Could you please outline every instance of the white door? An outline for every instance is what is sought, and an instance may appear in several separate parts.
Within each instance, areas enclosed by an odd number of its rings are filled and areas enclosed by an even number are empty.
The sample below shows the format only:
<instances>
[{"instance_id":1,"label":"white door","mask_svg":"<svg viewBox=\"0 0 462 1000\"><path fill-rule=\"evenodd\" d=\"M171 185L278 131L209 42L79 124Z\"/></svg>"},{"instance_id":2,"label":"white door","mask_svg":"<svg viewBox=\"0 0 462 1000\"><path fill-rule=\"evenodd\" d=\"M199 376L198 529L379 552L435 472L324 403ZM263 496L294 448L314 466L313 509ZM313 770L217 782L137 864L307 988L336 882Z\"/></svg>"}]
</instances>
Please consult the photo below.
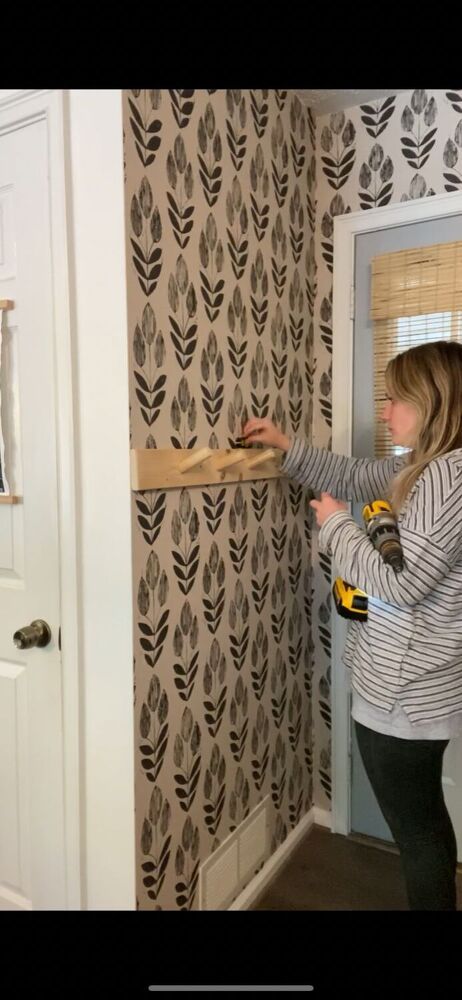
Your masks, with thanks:
<instances>
[{"instance_id":1,"label":"white door","mask_svg":"<svg viewBox=\"0 0 462 1000\"><path fill-rule=\"evenodd\" d=\"M0 910L66 909L62 689L59 644L59 563L56 424L53 342L53 303L47 127L45 121L38 121L0 136L0 299L14 300L14 310L3 314L1 389L6 474L10 493L22 498L15 504L0 502ZM51 628L51 642L42 648L19 649L13 642L13 633L37 619L44 619Z\"/></svg>"},{"instance_id":2,"label":"white door","mask_svg":"<svg viewBox=\"0 0 462 1000\"><path fill-rule=\"evenodd\" d=\"M446 218L375 230L355 236L355 297L353 387L353 421L352 454L357 457L374 457L373 356L373 328L370 316L370 260L378 254L459 239L462 228L462 215L456 215ZM351 726L351 831L394 842L390 829L379 807L362 762L352 721ZM462 861L462 735L450 741L443 758L443 788L445 800L455 831L458 845L458 861ZM352 514L363 529L362 503L352 503ZM434 339L446 339L444 332L436 335ZM395 446L396 455L404 450ZM372 496L370 500L381 498Z\"/></svg>"}]
</instances>

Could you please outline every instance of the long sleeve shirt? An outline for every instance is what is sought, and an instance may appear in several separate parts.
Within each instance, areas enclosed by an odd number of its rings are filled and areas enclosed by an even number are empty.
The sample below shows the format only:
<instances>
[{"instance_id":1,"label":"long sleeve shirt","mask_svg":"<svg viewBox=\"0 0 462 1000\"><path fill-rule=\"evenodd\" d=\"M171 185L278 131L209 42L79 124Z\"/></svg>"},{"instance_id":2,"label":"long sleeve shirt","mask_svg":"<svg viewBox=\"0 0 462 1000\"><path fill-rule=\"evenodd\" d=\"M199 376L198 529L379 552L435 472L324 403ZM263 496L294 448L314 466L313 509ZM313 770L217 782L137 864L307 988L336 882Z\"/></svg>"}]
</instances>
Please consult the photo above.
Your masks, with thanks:
<instances>
[{"instance_id":1,"label":"long sleeve shirt","mask_svg":"<svg viewBox=\"0 0 462 1000\"><path fill-rule=\"evenodd\" d=\"M331 554L343 579L369 596L367 621L350 620L342 661L349 670L353 699L352 717L364 716L369 706L369 728L417 738L448 739L462 729L462 448L430 461L415 483L398 518L398 525L404 560L403 570L399 573L386 563L367 535L348 511L335 512L326 519L319 531L318 543L321 551ZM404 465L406 457L402 455L386 459L352 458L335 454L293 438L280 470L303 485L326 492L339 499L368 502L383 498L391 480ZM391 727L379 729L382 720Z\"/></svg>"}]
</instances>

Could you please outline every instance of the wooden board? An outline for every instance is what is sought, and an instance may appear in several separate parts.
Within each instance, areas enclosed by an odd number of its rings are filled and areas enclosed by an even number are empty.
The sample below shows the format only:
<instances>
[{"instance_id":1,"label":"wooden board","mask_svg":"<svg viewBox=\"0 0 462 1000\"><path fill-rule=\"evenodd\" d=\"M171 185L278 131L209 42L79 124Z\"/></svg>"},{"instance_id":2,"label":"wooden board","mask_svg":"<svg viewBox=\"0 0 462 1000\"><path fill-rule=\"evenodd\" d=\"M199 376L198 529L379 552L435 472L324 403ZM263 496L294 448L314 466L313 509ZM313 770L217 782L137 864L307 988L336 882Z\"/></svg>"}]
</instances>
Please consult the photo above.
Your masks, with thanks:
<instances>
[{"instance_id":1,"label":"wooden board","mask_svg":"<svg viewBox=\"0 0 462 1000\"><path fill-rule=\"evenodd\" d=\"M255 448L246 449L246 459L237 464L222 470L214 468L215 461L232 454L233 449L214 449L213 454L199 465L182 473L178 469L179 462L193 455L194 449L170 449L131 449L131 484L133 490L138 491L209 485L273 478L281 476L280 467L282 454L274 449L277 458L269 459L252 469L247 468L247 462L257 457L263 449Z\"/></svg>"}]
</instances>

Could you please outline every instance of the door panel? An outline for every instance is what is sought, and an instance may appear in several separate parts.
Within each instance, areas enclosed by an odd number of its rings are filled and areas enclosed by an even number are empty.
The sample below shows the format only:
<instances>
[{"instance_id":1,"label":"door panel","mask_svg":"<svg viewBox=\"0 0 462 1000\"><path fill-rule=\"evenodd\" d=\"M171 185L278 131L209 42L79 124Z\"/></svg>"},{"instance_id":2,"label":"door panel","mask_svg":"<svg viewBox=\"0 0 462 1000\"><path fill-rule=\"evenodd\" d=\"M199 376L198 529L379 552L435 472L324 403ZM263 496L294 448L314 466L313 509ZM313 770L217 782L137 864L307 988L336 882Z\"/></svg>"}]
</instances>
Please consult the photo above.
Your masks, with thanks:
<instances>
[{"instance_id":1,"label":"door panel","mask_svg":"<svg viewBox=\"0 0 462 1000\"><path fill-rule=\"evenodd\" d=\"M0 299L13 299L14 309L4 314L2 326L2 424L5 442L5 469L10 493L22 498L15 504L0 504L0 910L66 909L61 659L58 644L59 620L59 550L55 395L53 337L53 308L47 123L41 120L0 136ZM39 618L47 620L53 634L47 647L19 650L13 642L13 632Z\"/></svg>"},{"instance_id":2,"label":"door panel","mask_svg":"<svg viewBox=\"0 0 462 1000\"><path fill-rule=\"evenodd\" d=\"M370 316L370 261L375 255L441 242L449 242L460 239L462 228L462 215L436 220L378 230L358 235L355 240L355 301L353 379L353 421L352 452L355 457L375 457L373 389L373 326ZM394 843L390 829L382 814L363 766L351 719L351 830ZM443 783L445 798L457 836L459 861L462 861L462 736L450 741L444 756L443 771ZM352 514L363 529L362 503L352 503ZM396 448L396 454L400 454L403 449Z\"/></svg>"}]
</instances>

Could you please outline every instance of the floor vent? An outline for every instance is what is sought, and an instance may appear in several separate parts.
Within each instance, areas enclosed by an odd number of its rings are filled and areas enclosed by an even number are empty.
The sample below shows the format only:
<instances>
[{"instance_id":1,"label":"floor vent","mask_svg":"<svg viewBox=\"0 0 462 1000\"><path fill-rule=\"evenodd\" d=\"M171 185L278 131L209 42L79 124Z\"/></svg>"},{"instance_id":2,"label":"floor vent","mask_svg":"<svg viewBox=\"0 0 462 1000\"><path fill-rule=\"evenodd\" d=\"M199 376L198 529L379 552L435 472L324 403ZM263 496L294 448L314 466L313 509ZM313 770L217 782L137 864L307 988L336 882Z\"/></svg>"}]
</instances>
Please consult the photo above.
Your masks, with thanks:
<instances>
[{"instance_id":1,"label":"floor vent","mask_svg":"<svg viewBox=\"0 0 462 1000\"><path fill-rule=\"evenodd\" d=\"M268 856L270 832L270 810L271 798L267 796L200 867L200 896L199 909L204 910L225 910L253 876Z\"/></svg>"}]
</instances>

